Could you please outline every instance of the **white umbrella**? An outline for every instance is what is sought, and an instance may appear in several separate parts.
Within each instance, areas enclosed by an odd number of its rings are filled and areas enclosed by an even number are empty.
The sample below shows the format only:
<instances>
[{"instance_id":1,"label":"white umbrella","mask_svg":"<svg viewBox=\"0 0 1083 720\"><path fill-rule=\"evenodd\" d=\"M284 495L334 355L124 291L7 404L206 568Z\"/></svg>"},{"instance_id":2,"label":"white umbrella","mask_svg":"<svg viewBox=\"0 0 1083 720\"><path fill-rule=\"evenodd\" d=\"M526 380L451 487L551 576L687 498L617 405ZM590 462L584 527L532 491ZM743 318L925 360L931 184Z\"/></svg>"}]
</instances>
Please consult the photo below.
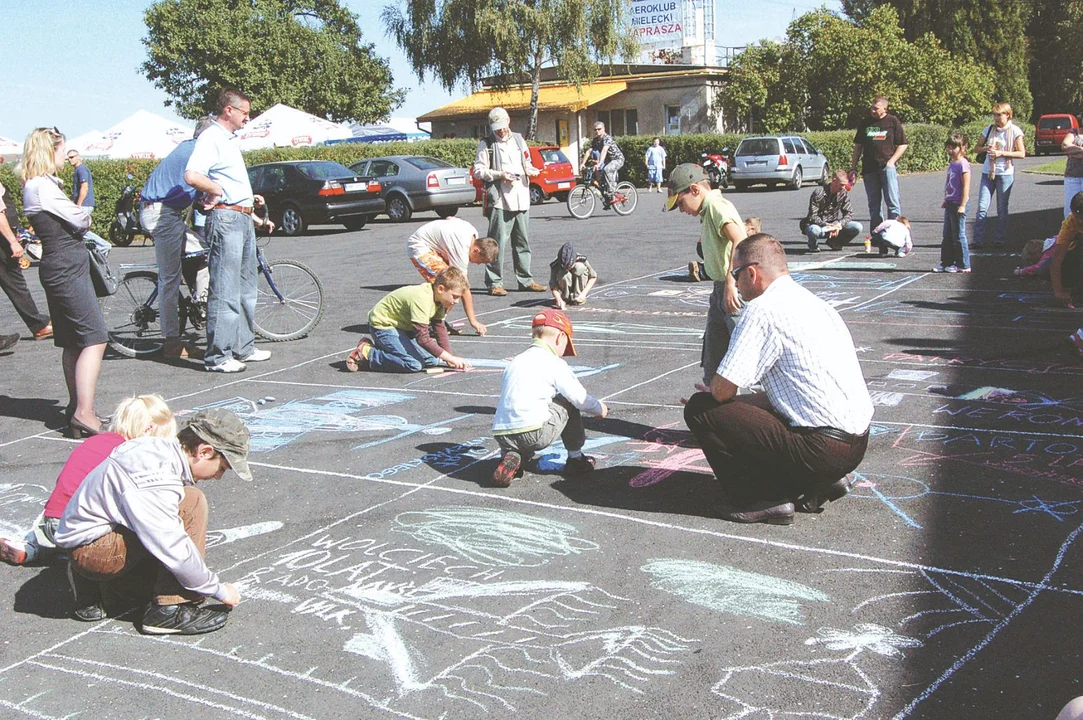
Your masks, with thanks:
<instances>
[{"instance_id":1,"label":"white umbrella","mask_svg":"<svg viewBox=\"0 0 1083 720\"><path fill-rule=\"evenodd\" d=\"M244 151L262 148L316 145L332 140L351 138L351 131L346 126L321 118L282 104L276 104L252 120L236 134Z\"/></svg>"},{"instance_id":2,"label":"white umbrella","mask_svg":"<svg viewBox=\"0 0 1083 720\"><path fill-rule=\"evenodd\" d=\"M22 143L16 141L6 137L0 136L0 162L4 162L12 160L21 155L23 147Z\"/></svg>"},{"instance_id":3,"label":"white umbrella","mask_svg":"<svg viewBox=\"0 0 1083 720\"><path fill-rule=\"evenodd\" d=\"M102 131L97 130L93 130L66 141L66 145L69 150L75 150L84 156L90 156L87 150L88 146L92 144L100 145L104 144Z\"/></svg>"},{"instance_id":4,"label":"white umbrella","mask_svg":"<svg viewBox=\"0 0 1083 720\"><path fill-rule=\"evenodd\" d=\"M136 158L161 159L168 155L178 144L192 137L193 128L184 126L143 110L140 110L105 131L100 139L89 143L86 147L84 154L92 156L97 155L112 159Z\"/></svg>"}]
</instances>

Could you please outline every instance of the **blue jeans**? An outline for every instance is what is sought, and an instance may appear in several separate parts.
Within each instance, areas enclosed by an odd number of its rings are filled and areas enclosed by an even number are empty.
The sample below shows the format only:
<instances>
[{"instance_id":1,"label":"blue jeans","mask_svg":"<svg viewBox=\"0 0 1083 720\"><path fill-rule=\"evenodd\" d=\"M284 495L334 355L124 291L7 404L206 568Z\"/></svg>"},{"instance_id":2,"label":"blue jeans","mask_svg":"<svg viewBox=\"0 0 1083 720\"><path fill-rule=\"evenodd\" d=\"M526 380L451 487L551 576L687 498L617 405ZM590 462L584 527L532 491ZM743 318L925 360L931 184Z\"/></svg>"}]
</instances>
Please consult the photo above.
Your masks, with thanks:
<instances>
[{"instance_id":1,"label":"blue jeans","mask_svg":"<svg viewBox=\"0 0 1083 720\"><path fill-rule=\"evenodd\" d=\"M870 228L874 229L883 222L884 218L881 212L881 198L887 207L888 219L893 219L901 216L901 207L897 171L895 167L885 167L879 171L863 171L863 177L870 215Z\"/></svg>"},{"instance_id":2,"label":"blue jeans","mask_svg":"<svg viewBox=\"0 0 1083 720\"><path fill-rule=\"evenodd\" d=\"M206 232L209 248L209 278L207 330L208 343L204 361L206 366L216 366L232 358L243 360L254 352L254 318L257 296L257 272L256 241L253 223L249 215L229 209L215 209L209 214Z\"/></svg>"},{"instance_id":3,"label":"blue jeans","mask_svg":"<svg viewBox=\"0 0 1083 720\"><path fill-rule=\"evenodd\" d=\"M837 235L833 238L826 238L827 245L839 248L849 244L856 237L862 232L863 227L859 222L851 221L844 224ZM808 239L808 246L810 250L816 248L819 241L825 240L826 235L821 226L809 223L806 234Z\"/></svg>"},{"instance_id":4,"label":"blue jeans","mask_svg":"<svg viewBox=\"0 0 1083 720\"><path fill-rule=\"evenodd\" d=\"M397 329L380 329L372 328L370 332L374 346L368 358L370 370L381 372L420 372L423 368L443 366L442 362L418 344L413 333Z\"/></svg>"},{"instance_id":5,"label":"blue jeans","mask_svg":"<svg viewBox=\"0 0 1083 720\"><path fill-rule=\"evenodd\" d=\"M997 201L997 222L993 240L995 245L1003 245L1005 238L1009 212L1009 203L1011 191L1014 181L1014 174L1000 175L991 180L985 172L981 178L974 232L974 247L980 247L985 241L985 228L987 220L987 214L995 186Z\"/></svg>"},{"instance_id":6,"label":"blue jeans","mask_svg":"<svg viewBox=\"0 0 1083 720\"><path fill-rule=\"evenodd\" d=\"M941 252L941 263L944 268L954 265L960 269L970 269L970 255L966 232L966 213L958 213L959 205L947 203L944 216Z\"/></svg>"}]
</instances>

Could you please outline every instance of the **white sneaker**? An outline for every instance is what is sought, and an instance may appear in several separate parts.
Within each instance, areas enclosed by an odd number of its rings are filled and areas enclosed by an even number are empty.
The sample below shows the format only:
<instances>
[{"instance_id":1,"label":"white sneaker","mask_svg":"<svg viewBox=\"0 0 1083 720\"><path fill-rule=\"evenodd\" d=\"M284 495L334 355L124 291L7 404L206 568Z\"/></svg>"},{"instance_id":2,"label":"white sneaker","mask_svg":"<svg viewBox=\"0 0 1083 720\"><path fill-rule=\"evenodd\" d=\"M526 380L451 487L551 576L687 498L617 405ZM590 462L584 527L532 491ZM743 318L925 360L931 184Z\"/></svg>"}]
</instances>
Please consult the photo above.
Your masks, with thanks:
<instances>
[{"instance_id":1,"label":"white sneaker","mask_svg":"<svg viewBox=\"0 0 1083 720\"><path fill-rule=\"evenodd\" d=\"M204 369L209 372L234 373L241 372L246 369L246 364L234 358L231 358L217 365L205 365Z\"/></svg>"},{"instance_id":2,"label":"white sneaker","mask_svg":"<svg viewBox=\"0 0 1083 720\"><path fill-rule=\"evenodd\" d=\"M255 349L251 354L246 357L239 360L244 363L255 362L260 362L269 360L272 354L270 351L259 349Z\"/></svg>"},{"instance_id":3,"label":"white sneaker","mask_svg":"<svg viewBox=\"0 0 1083 720\"><path fill-rule=\"evenodd\" d=\"M932 272L937 273L952 273L957 272L957 268L953 265L945 267L943 264L939 264L932 268Z\"/></svg>"}]
</instances>

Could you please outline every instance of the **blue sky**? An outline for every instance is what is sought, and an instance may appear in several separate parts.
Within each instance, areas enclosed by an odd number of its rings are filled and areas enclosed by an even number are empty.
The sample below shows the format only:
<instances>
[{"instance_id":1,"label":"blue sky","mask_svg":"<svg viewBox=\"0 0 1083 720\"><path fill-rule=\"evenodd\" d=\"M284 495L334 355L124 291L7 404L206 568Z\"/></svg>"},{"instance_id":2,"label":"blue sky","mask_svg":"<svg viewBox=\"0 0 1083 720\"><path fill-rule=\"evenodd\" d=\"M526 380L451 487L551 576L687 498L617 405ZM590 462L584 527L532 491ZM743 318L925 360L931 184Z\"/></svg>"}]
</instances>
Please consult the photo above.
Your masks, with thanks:
<instances>
[{"instance_id":1,"label":"blue sky","mask_svg":"<svg viewBox=\"0 0 1083 720\"><path fill-rule=\"evenodd\" d=\"M33 126L56 126L71 138L91 130L104 130L140 108L179 120L164 104L166 96L152 85L137 69L145 57L143 12L151 0L0 0L0 29L5 39L0 45L0 135L21 141ZM743 45L765 38L781 37L793 16L823 5L838 10L839 0L716 0L718 45ZM408 90L404 105L392 113L397 116L414 117L466 94L460 89L451 95L434 83L421 84L411 72L402 52L385 35L378 14L391 0L343 0L359 17L366 41L374 43L378 54L390 60L396 87Z\"/></svg>"}]
</instances>

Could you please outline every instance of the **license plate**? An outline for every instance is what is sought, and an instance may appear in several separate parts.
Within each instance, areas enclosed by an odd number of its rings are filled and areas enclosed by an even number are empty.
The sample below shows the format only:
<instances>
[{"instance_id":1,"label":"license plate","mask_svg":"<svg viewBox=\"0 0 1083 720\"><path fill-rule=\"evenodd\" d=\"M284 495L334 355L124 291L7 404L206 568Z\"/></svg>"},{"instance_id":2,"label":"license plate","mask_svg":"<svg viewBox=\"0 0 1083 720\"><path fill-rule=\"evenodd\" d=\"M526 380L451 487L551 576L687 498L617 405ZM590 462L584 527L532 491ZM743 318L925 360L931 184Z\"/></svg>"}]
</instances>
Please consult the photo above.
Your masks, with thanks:
<instances>
[{"instance_id":1,"label":"license plate","mask_svg":"<svg viewBox=\"0 0 1083 720\"><path fill-rule=\"evenodd\" d=\"M749 167L754 166L766 166L768 161L764 161L750 161L745 164Z\"/></svg>"},{"instance_id":2,"label":"license plate","mask_svg":"<svg viewBox=\"0 0 1083 720\"><path fill-rule=\"evenodd\" d=\"M571 183L569 182L560 182L562 183L558 183L558 189L567 189L571 187Z\"/></svg>"},{"instance_id":3,"label":"license plate","mask_svg":"<svg viewBox=\"0 0 1083 720\"><path fill-rule=\"evenodd\" d=\"M447 185L466 185L466 177L449 177L445 179Z\"/></svg>"},{"instance_id":4,"label":"license plate","mask_svg":"<svg viewBox=\"0 0 1083 720\"><path fill-rule=\"evenodd\" d=\"M367 185L363 183L346 183L345 186L345 192L350 192L367 191Z\"/></svg>"}]
</instances>

